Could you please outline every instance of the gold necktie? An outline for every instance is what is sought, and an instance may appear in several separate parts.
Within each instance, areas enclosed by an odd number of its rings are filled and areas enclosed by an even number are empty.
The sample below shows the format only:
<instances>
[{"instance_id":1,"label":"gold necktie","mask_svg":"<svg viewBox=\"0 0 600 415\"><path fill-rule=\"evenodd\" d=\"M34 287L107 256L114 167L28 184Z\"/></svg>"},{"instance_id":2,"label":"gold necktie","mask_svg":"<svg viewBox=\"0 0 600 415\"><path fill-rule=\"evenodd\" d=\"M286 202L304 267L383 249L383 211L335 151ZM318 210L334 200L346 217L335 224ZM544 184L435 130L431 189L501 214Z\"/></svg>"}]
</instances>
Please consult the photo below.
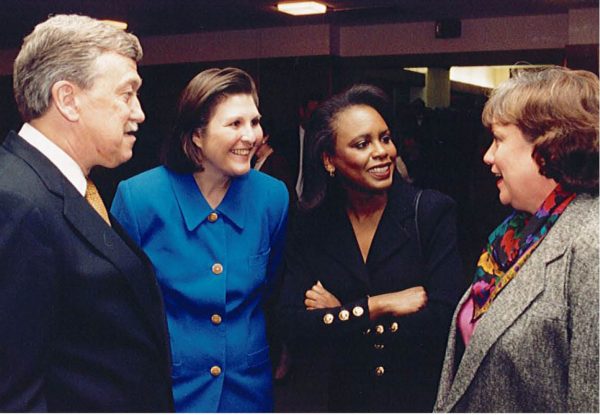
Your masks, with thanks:
<instances>
[{"instance_id":1,"label":"gold necktie","mask_svg":"<svg viewBox=\"0 0 600 415\"><path fill-rule=\"evenodd\" d=\"M93 182L89 179L87 179L87 186L85 196L85 198L88 202L96 211L109 226L111 225L106 208L100 196L96 187Z\"/></svg>"}]
</instances>

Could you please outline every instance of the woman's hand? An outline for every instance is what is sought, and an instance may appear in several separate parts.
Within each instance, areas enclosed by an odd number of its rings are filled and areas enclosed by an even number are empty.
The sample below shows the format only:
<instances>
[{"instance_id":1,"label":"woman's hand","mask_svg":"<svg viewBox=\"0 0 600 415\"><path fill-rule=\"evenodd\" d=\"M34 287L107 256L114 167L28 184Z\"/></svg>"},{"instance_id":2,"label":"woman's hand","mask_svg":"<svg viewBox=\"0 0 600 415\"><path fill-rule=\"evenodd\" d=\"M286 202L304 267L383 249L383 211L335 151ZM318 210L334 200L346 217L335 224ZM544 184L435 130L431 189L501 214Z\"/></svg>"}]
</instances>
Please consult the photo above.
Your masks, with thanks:
<instances>
[{"instance_id":1,"label":"woman's hand","mask_svg":"<svg viewBox=\"0 0 600 415\"><path fill-rule=\"evenodd\" d=\"M342 306L341 305L340 301L332 294L324 288L320 281L317 282L310 290L306 291L305 296L305 300L304 302L307 310L311 310L323 308L330 308Z\"/></svg>"},{"instance_id":2,"label":"woman's hand","mask_svg":"<svg viewBox=\"0 0 600 415\"><path fill-rule=\"evenodd\" d=\"M425 289L421 286L417 286L405 290L369 297L368 303L371 320L375 320L384 315L392 315L398 317L415 313L424 308L427 303L427 295Z\"/></svg>"}]
</instances>

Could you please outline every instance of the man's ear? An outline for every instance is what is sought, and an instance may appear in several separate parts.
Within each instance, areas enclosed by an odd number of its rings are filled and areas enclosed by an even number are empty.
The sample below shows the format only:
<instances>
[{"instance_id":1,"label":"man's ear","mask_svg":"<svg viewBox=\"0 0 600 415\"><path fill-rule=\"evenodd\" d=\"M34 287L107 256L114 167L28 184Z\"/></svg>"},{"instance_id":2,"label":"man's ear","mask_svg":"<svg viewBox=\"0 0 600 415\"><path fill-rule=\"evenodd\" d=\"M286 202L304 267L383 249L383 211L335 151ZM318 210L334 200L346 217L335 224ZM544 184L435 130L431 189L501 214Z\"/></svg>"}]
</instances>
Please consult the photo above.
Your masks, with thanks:
<instances>
[{"instance_id":1,"label":"man's ear","mask_svg":"<svg viewBox=\"0 0 600 415\"><path fill-rule=\"evenodd\" d=\"M52 103L63 117L69 121L74 122L78 121L80 116L77 101L77 93L80 89L71 82L63 80L57 82L52 86L51 95Z\"/></svg>"}]
</instances>

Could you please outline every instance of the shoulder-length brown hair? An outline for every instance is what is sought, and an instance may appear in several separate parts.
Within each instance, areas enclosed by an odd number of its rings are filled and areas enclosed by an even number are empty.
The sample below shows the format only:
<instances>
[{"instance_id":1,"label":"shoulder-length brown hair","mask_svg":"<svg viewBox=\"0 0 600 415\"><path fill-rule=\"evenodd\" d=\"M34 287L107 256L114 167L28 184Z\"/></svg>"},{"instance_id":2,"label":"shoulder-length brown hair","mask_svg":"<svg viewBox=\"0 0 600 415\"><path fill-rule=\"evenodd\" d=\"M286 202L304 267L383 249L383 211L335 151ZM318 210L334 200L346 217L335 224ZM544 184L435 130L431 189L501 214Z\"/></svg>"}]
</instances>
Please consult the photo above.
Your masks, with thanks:
<instances>
[{"instance_id":1,"label":"shoulder-length brown hair","mask_svg":"<svg viewBox=\"0 0 600 415\"><path fill-rule=\"evenodd\" d=\"M485 126L490 128L493 123L516 125L534 145L533 156L540 169L541 174L558 182L566 189L574 191L594 194L598 193L599 86L598 77L591 72L560 67L551 67L540 70L525 70L501 84L491 95L483 110L482 119Z\"/></svg>"},{"instance_id":2,"label":"shoulder-length brown hair","mask_svg":"<svg viewBox=\"0 0 600 415\"><path fill-rule=\"evenodd\" d=\"M193 142L192 137L194 132L198 130L203 133L215 112L215 108L229 96L239 94L247 94L252 96L254 103L258 108L258 96L255 84L251 76L241 69L228 67L223 69L215 68L205 70L196 75L187 85L182 92L178 103L174 126L171 134L163 143L160 158L162 163L167 167L179 173L188 173L203 170L201 150Z\"/></svg>"}]
</instances>

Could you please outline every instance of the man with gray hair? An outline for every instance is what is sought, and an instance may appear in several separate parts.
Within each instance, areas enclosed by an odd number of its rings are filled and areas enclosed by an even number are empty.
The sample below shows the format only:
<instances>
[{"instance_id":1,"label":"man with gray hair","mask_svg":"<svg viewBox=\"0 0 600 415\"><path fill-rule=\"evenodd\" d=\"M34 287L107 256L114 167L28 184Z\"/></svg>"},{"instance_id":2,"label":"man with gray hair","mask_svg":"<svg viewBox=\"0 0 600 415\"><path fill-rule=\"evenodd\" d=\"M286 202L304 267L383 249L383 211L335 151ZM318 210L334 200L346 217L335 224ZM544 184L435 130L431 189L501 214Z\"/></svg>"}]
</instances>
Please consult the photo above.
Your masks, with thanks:
<instances>
[{"instance_id":1,"label":"man with gray hair","mask_svg":"<svg viewBox=\"0 0 600 415\"><path fill-rule=\"evenodd\" d=\"M109 215L88 174L95 165L111 168L131 159L136 130L145 117L136 94L142 82L137 72L137 63L143 55L137 37L95 19L76 15L57 15L38 25L25 39L14 64L14 95L24 123L18 134L11 131L0 148L0 331L0 411L17 412L167 412L173 410L170 374L170 352L162 298L149 260L126 235L117 221Z\"/></svg>"}]
</instances>

